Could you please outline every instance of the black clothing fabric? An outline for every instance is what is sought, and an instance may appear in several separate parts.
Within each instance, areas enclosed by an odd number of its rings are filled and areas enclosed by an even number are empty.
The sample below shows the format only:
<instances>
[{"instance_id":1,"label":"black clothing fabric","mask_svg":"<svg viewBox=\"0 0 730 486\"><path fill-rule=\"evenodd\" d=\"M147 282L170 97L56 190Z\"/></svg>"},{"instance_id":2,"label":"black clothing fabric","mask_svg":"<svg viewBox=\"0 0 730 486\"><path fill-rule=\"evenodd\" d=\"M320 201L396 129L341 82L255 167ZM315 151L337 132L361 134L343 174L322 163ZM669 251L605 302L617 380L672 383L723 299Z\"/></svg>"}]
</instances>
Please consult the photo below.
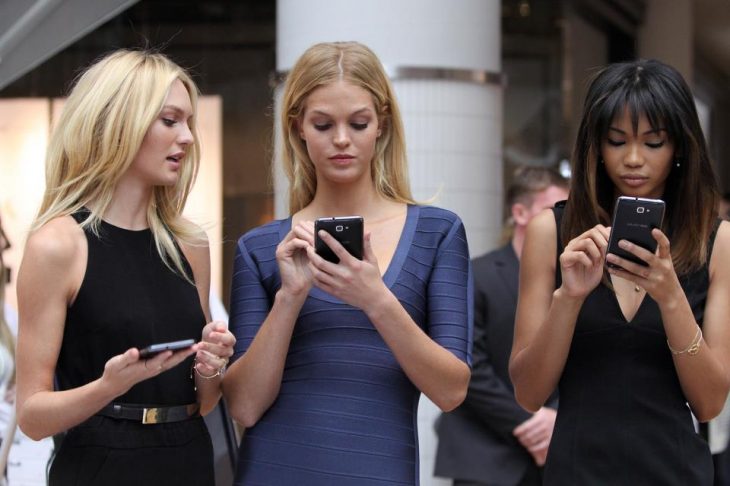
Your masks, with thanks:
<instances>
[{"instance_id":1,"label":"black clothing fabric","mask_svg":"<svg viewBox=\"0 0 730 486\"><path fill-rule=\"evenodd\" d=\"M569 354L559 384L560 406L546 464L544 481L546 485L677 485L710 486L713 481L713 468L708 444L695 430L691 413L684 395L668 348L658 305L649 295L645 296L634 318L628 323L624 317L614 292L602 283L586 299L579 313ZM697 322L702 325L709 280L708 269L706 265L692 273L679 278ZM559 229L563 208L557 206L554 211ZM558 236L558 256L563 249ZM560 268L558 264L557 280L560 285Z\"/></svg>"},{"instance_id":2,"label":"black clothing fabric","mask_svg":"<svg viewBox=\"0 0 730 486\"><path fill-rule=\"evenodd\" d=\"M68 310L57 368L58 387L62 390L76 388L99 378L108 360L132 347L141 348L150 344L192 338L198 340L205 321L197 290L192 284L166 266L157 252L151 230L133 231L119 228L102 221L97 235L87 228L88 255L85 275L76 299ZM149 425L104 417L95 416L68 432L53 462L50 486L79 484L128 485L167 484L162 477L191 478L186 484L213 484L213 454L211 442L203 421L199 418L176 423ZM114 402L147 406L165 406L184 405L196 402L196 394L191 373L192 357L180 365L136 385ZM82 221L88 213L82 212L73 215L77 222ZM194 481L202 473L208 482ZM186 270L191 277L193 272L185 260Z\"/></svg>"},{"instance_id":3,"label":"black clothing fabric","mask_svg":"<svg viewBox=\"0 0 730 486\"><path fill-rule=\"evenodd\" d=\"M114 419L96 415L68 432L52 464L49 476L49 486L177 486L183 484L187 486L211 486L215 484L212 443L206 425L201 417L181 422L152 425L145 425L138 422Z\"/></svg>"},{"instance_id":4,"label":"black clothing fabric","mask_svg":"<svg viewBox=\"0 0 730 486\"><path fill-rule=\"evenodd\" d=\"M540 485L540 470L532 457L513 435L513 429L531 417L515 400L513 387L509 376L508 367L514 332L514 322L518 293L519 261L510 243L472 261L474 280L474 314L473 367L466 400L452 412L442 414L437 423L438 442L434 474L442 477L455 478L454 484L471 484L509 486ZM546 405L556 407L554 398Z\"/></svg>"}]
</instances>

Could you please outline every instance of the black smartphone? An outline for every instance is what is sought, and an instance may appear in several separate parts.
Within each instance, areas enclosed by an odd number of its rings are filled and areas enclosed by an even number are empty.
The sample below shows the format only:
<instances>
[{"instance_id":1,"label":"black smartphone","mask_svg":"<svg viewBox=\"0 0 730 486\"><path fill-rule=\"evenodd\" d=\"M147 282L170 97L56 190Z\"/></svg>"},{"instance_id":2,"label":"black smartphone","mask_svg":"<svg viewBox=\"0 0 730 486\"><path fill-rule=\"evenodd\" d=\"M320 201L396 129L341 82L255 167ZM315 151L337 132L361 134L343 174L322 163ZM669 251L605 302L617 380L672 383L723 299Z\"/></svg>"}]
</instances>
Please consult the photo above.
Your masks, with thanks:
<instances>
[{"instance_id":1,"label":"black smartphone","mask_svg":"<svg viewBox=\"0 0 730 486\"><path fill-rule=\"evenodd\" d=\"M652 229L661 228L665 207L664 200L622 196L617 199L613 215L613 219L608 246L608 252L641 265L647 266L646 262L619 247L618 242L623 239L642 247L653 253L656 249L657 243L651 234ZM615 267L617 266L607 262L608 266Z\"/></svg>"},{"instance_id":2,"label":"black smartphone","mask_svg":"<svg viewBox=\"0 0 730 486\"><path fill-rule=\"evenodd\" d=\"M175 351L187 348L195 344L195 339L187 339L184 340L154 344L146 347L140 350L140 358L144 359L152 357L161 352L169 350Z\"/></svg>"},{"instance_id":3,"label":"black smartphone","mask_svg":"<svg viewBox=\"0 0 730 486\"><path fill-rule=\"evenodd\" d=\"M339 263L339 259L334 253L319 236L319 231L324 230L333 236L350 254L362 261L363 255L363 218L359 216L348 216L346 217L327 217L315 219L315 252L326 260L335 263Z\"/></svg>"}]
</instances>

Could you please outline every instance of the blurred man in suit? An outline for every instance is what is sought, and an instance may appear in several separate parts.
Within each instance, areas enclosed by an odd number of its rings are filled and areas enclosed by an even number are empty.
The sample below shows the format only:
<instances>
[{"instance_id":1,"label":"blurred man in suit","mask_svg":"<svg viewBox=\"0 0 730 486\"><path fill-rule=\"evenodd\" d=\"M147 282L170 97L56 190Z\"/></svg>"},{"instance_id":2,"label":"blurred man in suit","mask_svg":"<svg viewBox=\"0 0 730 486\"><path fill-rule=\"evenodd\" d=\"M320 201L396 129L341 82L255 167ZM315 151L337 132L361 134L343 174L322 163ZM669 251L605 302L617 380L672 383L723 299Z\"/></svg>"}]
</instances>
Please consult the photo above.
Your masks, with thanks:
<instances>
[{"instance_id":1,"label":"blurred man in suit","mask_svg":"<svg viewBox=\"0 0 730 486\"><path fill-rule=\"evenodd\" d=\"M553 169L542 167L524 167L517 170L508 189L505 202L508 213L504 246L474 260L473 265L475 296L473 355L472 375L466 400L454 411L442 415L436 424L439 437L435 469L435 476L453 478L455 486L521 486L541 484L541 469L544 464L555 421L557 400L553 399L535 414L528 413L517 404L508 372L508 363L512 345L515 313L518 293L519 261L528 222L543 209L552 207L556 201L567 199L569 182Z\"/></svg>"}]
</instances>

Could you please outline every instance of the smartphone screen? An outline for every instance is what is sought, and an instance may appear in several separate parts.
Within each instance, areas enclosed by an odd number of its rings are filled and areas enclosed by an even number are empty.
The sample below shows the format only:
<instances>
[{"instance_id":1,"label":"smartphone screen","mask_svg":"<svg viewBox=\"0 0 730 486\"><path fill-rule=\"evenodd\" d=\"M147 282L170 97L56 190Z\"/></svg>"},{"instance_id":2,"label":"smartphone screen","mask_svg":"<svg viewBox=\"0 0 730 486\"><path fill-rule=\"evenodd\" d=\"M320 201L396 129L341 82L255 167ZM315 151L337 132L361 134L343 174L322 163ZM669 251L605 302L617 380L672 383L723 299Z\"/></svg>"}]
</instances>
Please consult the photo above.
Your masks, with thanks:
<instances>
[{"instance_id":1,"label":"smartphone screen","mask_svg":"<svg viewBox=\"0 0 730 486\"><path fill-rule=\"evenodd\" d=\"M318 218L315 222L315 251L326 260L335 263L339 263L339 259L335 254L318 235L320 230L325 230L341 243L340 244L352 255L362 261L363 255L363 218L359 216L349 216L347 217L332 217Z\"/></svg>"},{"instance_id":2,"label":"smartphone screen","mask_svg":"<svg viewBox=\"0 0 730 486\"><path fill-rule=\"evenodd\" d=\"M608 248L608 252L644 266L648 266L646 262L619 247L618 242L623 239L627 240L652 252L656 251L657 242L651 234L652 229L661 227L665 208L665 204L663 200L621 196L616 202ZM608 263L609 266L614 266Z\"/></svg>"},{"instance_id":3,"label":"smartphone screen","mask_svg":"<svg viewBox=\"0 0 730 486\"><path fill-rule=\"evenodd\" d=\"M174 351L187 348L195 344L195 339L187 339L183 340L163 343L154 344L146 347L140 350L140 358L145 359L153 356L161 352L168 350Z\"/></svg>"}]
</instances>

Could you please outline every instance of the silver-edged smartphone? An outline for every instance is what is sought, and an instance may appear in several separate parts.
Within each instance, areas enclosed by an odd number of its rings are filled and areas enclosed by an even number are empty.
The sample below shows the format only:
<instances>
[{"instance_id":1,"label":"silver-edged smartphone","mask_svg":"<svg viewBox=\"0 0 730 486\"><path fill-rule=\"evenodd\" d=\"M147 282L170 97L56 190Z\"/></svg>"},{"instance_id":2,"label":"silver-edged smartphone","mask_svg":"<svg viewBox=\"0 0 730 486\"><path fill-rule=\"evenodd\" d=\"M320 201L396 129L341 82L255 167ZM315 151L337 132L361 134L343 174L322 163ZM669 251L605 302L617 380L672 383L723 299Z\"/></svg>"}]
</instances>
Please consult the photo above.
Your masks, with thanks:
<instances>
[{"instance_id":1,"label":"silver-edged smartphone","mask_svg":"<svg viewBox=\"0 0 730 486\"><path fill-rule=\"evenodd\" d=\"M661 227L665 209L665 202L659 199L654 199L622 196L617 199L614 210L611 231L608 246L608 252L641 265L647 266L646 262L619 247L618 242L623 239L642 247L653 253L656 249L657 243L651 234L652 229ZM607 262L608 266L616 267Z\"/></svg>"},{"instance_id":2,"label":"silver-edged smartphone","mask_svg":"<svg viewBox=\"0 0 730 486\"><path fill-rule=\"evenodd\" d=\"M363 257L363 218L359 216L348 216L344 217L326 217L315 219L315 251L326 260L335 263L339 263L339 259L334 253L319 236L319 231L324 230L333 236L352 255L361 260Z\"/></svg>"},{"instance_id":3,"label":"silver-edged smartphone","mask_svg":"<svg viewBox=\"0 0 730 486\"><path fill-rule=\"evenodd\" d=\"M195 339L187 339L178 341L154 344L146 347L140 350L139 355L141 359L144 359L152 357L161 352L168 350L174 351L188 348L195 344Z\"/></svg>"}]
</instances>

